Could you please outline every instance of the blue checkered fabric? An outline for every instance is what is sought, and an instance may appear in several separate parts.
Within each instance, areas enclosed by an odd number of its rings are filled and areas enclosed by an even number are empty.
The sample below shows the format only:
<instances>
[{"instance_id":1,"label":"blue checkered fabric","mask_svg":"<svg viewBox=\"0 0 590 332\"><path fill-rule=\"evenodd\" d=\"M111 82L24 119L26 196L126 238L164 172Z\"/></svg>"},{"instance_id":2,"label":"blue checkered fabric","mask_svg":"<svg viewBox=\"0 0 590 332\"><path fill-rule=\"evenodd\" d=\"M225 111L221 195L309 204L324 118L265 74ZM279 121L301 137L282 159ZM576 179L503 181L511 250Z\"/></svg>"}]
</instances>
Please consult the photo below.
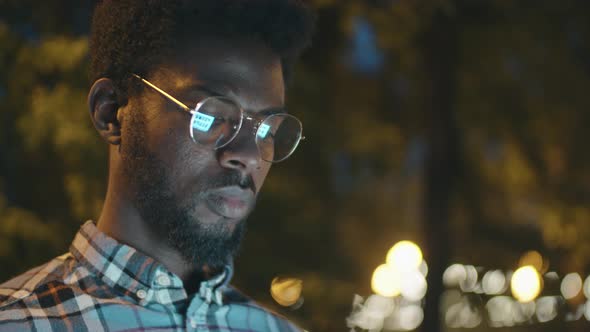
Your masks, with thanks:
<instances>
[{"instance_id":1,"label":"blue checkered fabric","mask_svg":"<svg viewBox=\"0 0 590 332\"><path fill-rule=\"evenodd\" d=\"M259 306L229 285L233 269L229 264L222 274L201 283L199 291L194 294L187 294L180 278L167 270L163 265L129 246L119 243L98 230L94 222L88 221L83 225L73 241L69 252L0 285L0 331L210 331L301 331L297 327L282 317Z\"/></svg>"}]
</instances>

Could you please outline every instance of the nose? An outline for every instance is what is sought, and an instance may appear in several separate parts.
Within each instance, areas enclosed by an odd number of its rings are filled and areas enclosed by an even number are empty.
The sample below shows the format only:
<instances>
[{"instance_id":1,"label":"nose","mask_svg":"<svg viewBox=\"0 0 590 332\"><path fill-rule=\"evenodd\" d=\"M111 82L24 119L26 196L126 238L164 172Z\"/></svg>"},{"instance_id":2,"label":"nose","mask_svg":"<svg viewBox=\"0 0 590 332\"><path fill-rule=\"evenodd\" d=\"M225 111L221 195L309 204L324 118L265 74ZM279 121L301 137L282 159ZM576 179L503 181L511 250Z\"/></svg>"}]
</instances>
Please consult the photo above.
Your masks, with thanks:
<instances>
[{"instance_id":1,"label":"nose","mask_svg":"<svg viewBox=\"0 0 590 332\"><path fill-rule=\"evenodd\" d=\"M254 138L252 121L245 120L238 134L229 144L218 150L218 158L222 167L239 170L243 173L248 174L260 168L261 163L265 162L261 158Z\"/></svg>"}]
</instances>

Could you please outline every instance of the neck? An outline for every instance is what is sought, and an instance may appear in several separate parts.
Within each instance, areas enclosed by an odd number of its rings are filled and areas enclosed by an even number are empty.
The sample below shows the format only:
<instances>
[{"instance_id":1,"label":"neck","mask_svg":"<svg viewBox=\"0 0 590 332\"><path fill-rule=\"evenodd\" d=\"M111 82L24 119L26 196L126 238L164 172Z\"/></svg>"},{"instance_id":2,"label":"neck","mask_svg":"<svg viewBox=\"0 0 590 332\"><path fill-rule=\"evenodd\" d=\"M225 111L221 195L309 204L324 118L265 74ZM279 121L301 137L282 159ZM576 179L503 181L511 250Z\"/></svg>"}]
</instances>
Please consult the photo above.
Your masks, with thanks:
<instances>
[{"instance_id":1,"label":"neck","mask_svg":"<svg viewBox=\"0 0 590 332\"><path fill-rule=\"evenodd\" d=\"M195 262L188 262L181 256L179 252L169 246L161 235L152 231L142 217L130 198L129 192L109 175L109 184L103 208L97 224L98 229L119 242L130 246L161 263L171 272L177 275L183 282L188 293L198 289L201 281L208 279L211 271Z\"/></svg>"}]
</instances>

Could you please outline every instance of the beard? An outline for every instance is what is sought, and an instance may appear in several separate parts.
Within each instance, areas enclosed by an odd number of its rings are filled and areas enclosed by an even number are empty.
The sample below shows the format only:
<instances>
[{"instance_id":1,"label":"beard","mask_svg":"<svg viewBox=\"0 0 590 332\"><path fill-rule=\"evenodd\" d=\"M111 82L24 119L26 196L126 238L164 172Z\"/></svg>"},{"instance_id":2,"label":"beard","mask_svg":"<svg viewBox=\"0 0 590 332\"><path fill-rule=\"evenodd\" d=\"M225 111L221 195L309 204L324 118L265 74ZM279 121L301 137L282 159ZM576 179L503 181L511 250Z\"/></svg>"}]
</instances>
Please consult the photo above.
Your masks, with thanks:
<instances>
[{"instance_id":1,"label":"beard","mask_svg":"<svg viewBox=\"0 0 590 332\"><path fill-rule=\"evenodd\" d=\"M201 176L195 185L198 189L192 196L181 199L174 194L172 173L157 156L145 147L145 119L135 112L130 112L133 114L129 120L126 144L122 144L120 153L123 164L123 172L133 193L134 204L140 215L152 232L164 240L167 245L176 250L189 263L216 269L230 263L237 254L246 230L245 218L236 222L222 218L216 222L208 223L200 221L194 212L196 205L203 200L207 190L234 185L255 190L253 180L249 177L243 178L237 170L227 170L215 177Z\"/></svg>"}]
</instances>

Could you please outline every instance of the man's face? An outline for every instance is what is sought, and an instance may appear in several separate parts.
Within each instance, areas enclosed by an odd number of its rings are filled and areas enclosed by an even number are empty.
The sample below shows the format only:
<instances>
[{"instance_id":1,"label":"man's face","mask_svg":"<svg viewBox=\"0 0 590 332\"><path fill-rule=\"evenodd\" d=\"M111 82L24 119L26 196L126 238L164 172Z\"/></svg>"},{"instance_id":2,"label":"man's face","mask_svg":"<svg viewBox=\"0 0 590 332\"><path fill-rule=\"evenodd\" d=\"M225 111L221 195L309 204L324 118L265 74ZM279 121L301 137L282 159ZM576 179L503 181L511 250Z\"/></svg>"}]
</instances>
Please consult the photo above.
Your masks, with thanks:
<instances>
[{"instance_id":1,"label":"man's face","mask_svg":"<svg viewBox=\"0 0 590 332\"><path fill-rule=\"evenodd\" d=\"M130 98L128 105L123 111L121 145L120 154L126 181L133 194L135 206L154 233L160 235L188 261L211 266L220 266L236 253L245 227L245 219L254 207L255 201L270 168L270 163L262 160L255 144L252 121L245 121L238 135L230 144L217 150L194 143L188 134L191 115L146 86L139 95ZM252 42L207 40L186 47L155 70L146 79L192 108L205 97L220 95L231 98L245 110L253 113L282 107L284 103L284 87L280 59L261 44Z\"/></svg>"}]
</instances>

